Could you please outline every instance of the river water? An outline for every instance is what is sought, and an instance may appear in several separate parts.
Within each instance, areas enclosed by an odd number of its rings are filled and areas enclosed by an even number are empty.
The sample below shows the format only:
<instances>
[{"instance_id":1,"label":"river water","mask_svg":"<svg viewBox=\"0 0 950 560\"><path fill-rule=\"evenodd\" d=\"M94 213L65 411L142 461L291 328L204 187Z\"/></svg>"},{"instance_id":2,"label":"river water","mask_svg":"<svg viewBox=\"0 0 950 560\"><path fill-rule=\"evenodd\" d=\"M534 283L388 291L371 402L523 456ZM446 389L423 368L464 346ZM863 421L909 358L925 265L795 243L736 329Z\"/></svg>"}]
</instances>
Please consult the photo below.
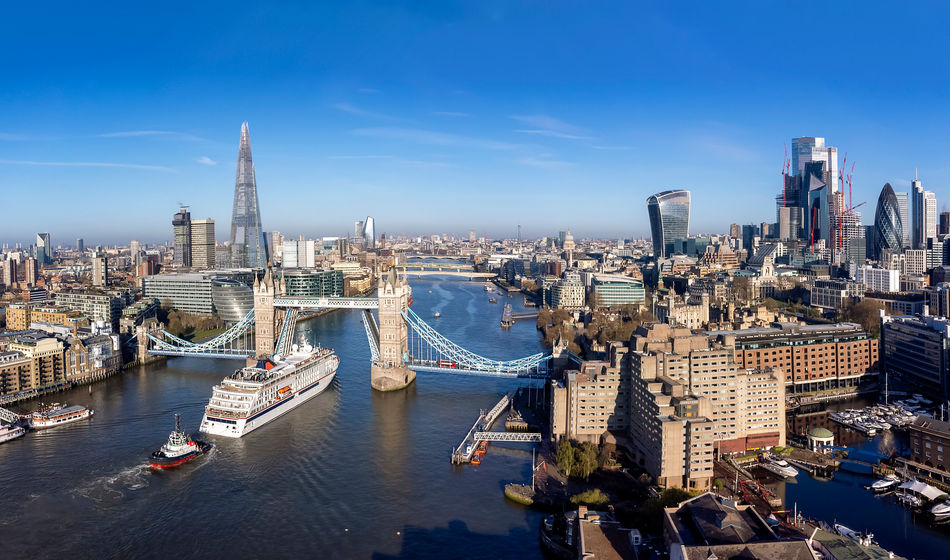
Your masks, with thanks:
<instances>
[{"instance_id":1,"label":"river water","mask_svg":"<svg viewBox=\"0 0 950 560\"><path fill-rule=\"evenodd\" d=\"M334 384L321 395L241 439L213 438L214 451L176 470L157 472L147 466L147 456L163 444L173 426L173 413L180 413L185 430L196 430L213 385L241 364L234 360L172 358L164 365L131 370L108 381L55 395L55 400L94 408L94 419L25 436L0 446L0 557L161 558L205 556L219 558L445 558L541 558L537 535L540 515L504 500L503 483L530 479L530 448L493 446L480 466L452 467L449 455L477 418L479 408L490 408L501 395L529 382L421 372L409 390L386 394L373 392L369 383L369 351L359 312L341 310L299 324L297 334L336 350L342 359ZM522 311L520 296L491 304L482 283L431 277L413 280L414 310L447 337L486 357L508 359L536 353L543 347L533 321L518 322L510 331L499 328L502 306L507 301ZM31 401L18 409L22 412L39 406Z\"/></svg>"}]
</instances>

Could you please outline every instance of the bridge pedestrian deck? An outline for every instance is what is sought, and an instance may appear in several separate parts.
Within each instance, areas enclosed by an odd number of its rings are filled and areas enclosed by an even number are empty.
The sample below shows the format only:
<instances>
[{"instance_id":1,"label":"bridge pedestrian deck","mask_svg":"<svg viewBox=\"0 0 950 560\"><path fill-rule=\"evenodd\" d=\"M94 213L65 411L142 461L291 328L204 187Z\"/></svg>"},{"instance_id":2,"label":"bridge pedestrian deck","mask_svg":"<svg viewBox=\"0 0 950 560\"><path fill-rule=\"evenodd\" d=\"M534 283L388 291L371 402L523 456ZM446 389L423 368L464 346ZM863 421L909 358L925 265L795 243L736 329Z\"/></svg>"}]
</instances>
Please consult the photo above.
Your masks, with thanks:
<instances>
[{"instance_id":1,"label":"bridge pedestrian deck","mask_svg":"<svg viewBox=\"0 0 950 560\"><path fill-rule=\"evenodd\" d=\"M483 441L541 442L541 433L527 433L521 432L513 433L489 431L493 424L511 404L511 395L506 393L490 411L481 410L479 417L459 445L452 454L451 460L453 464L469 463L479 444Z\"/></svg>"}]
</instances>

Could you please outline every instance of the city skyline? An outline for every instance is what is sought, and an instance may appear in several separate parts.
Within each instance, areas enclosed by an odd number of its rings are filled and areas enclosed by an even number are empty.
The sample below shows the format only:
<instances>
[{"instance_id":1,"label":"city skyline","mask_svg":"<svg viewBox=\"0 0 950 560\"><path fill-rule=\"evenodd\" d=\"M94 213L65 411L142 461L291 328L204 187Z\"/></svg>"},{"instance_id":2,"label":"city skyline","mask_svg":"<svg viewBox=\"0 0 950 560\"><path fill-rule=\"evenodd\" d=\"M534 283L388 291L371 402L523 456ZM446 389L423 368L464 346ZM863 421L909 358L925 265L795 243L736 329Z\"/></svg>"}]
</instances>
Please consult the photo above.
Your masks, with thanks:
<instances>
[{"instance_id":1,"label":"city skyline","mask_svg":"<svg viewBox=\"0 0 950 560\"><path fill-rule=\"evenodd\" d=\"M855 201L872 203L885 182L907 192L917 167L925 189L935 192L942 211L950 169L941 162L948 146L941 133L947 123L937 93L946 82L933 41L940 41L938 7L854 15L835 5L823 16L831 20L858 19L869 31L885 25L918 31L883 47L871 34L849 37L821 34L806 15L753 4L734 16L700 4L689 14L663 12L662 8L621 6L599 12L560 5L544 11L525 6L487 3L482 5L366 6L348 11L325 6L261 14L213 12L216 33L203 33L204 18L170 24L162 18L134 18L152 40L139 44L119 29L124 17L102 18L94 11L60 19L38 37L28 26L12 30L0 40L11 55L0 67L14 87L5 94L7 112L0 134L0 182L8 188L48 193L47 215L30 221L14 215L0 227L3 242L26 242L38 231L50 231L55 241L82 236L91 243L171 239L166 217L182 202L226 225L234 176L235 128L246 119L254 127L260 199L266 230L343 236L359 216L374 215L380 232L400 234L477 229L479 235L514 238L519 223L526 238L550 235L553 228L569 227L580 237L637 237L650 235L644 199L652 193L681 188L693 192L695 232L724 231L728 224L774 220L774 195L781 187L782 150L795 136L820 136L855 163ZM843 64L810 79L807 99L788 77L803 72L795 63L832 51ZM606 223L596 211L577 213L567 198L593 196L605 201L627 200L632 211ZM81 64L67 68L50 60L68 44ZM241 32L248 21L259 21L262 33L250 47ZM770 38L779 32L797 33L795 53ZM107 224L88 218L103 207L115 216ZM12 19L33 21L29 7L15 7ZM75 42L73 21L85 21L84 41ZM579 52L564 37L588 44ZM729 199L740 194L747 201L740 208ZM397 39L407 33L416 38L405 44ZM113 57L93 56L108 47ZM678 44L661 49L671 36Z\"/></svg>"}]
</instances>

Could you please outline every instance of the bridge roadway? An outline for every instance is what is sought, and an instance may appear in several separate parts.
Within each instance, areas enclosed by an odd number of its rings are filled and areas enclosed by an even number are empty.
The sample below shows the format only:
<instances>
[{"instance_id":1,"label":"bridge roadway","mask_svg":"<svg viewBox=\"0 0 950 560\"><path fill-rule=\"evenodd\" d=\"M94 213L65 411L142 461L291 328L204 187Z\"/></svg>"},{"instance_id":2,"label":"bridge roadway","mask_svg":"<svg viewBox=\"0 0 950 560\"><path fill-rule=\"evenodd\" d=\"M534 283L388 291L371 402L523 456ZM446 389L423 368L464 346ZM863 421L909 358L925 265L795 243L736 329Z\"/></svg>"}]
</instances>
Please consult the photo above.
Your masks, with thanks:
<instances>
[{"instance_id":1,"label":"bridge roadway","mask_svg":"<svg viewBox=\"0 0 950 560\"><path fill-rule=\"evenodd\" d=\"M447 270L443 271L437 270L405 270L404 273L409 277L414 276L418 277L427 276L453 276L473 279L474 278L493 278L497 276L497 273L486 272L464 271Z\"/></svg>"},{"instance_id":2,"label":"bridge roadway","mask_svg":"<svg viewBox=\"0 0 950 560\"><path fill-rule=\"evenodd\" d=\"M295 308L299 309L318 308L374 309L378 309L378 298L338 297L313 297L291 296L274 297L274 307L283 308Z\"/></svg>"}]
</instances>

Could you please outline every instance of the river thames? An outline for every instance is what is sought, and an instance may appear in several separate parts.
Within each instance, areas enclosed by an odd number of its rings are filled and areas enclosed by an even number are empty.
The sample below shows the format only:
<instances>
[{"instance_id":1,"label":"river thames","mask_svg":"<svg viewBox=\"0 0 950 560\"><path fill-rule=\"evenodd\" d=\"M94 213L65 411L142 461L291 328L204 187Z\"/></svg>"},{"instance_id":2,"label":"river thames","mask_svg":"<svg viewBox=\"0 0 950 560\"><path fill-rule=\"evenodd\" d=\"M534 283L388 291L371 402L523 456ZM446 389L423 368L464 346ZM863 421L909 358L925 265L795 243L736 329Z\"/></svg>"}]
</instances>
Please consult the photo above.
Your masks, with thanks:
<instances>
[{"instance_id":1,"label":"river thames","mask_svg":"<svg viewBox=\"0 0 950 560\"><path fill-rule=\"evenodd\" d=\"M94 419L29 435L0 446L0 483L3 511L0 521L2 557L143 558L197 557L236 558L316 557L321 558L542 558L537 536L540 515L504 500L503 483L530 479L530 448L493 446L480 466L452 467L449 455L474 422L480 408L490 408L502 394L530 382L421 372L408 390L384 394L369 389L369 350L359 311L342 310L298 324L298 335L334 349L342 359L336 379L328 390L282 417L240 439L207 438L217 446L211 453L175 470L156 472L147 465L147 456L162 445L173 427L173 413L180 413L185 431L196 431L213 386L242 362L175 357L163 365L130 370L112 379L44 399L93 407ZM431 278L412 281L415 311L447 337L488 358L509 359L539 352L543 347L533 321L520 322L506 331L498 325L505 301L521 309L520 295L491 304L483 283ZM38 401L13 408L21 412L38 407Z\"/></svg>"}]
</instances>

